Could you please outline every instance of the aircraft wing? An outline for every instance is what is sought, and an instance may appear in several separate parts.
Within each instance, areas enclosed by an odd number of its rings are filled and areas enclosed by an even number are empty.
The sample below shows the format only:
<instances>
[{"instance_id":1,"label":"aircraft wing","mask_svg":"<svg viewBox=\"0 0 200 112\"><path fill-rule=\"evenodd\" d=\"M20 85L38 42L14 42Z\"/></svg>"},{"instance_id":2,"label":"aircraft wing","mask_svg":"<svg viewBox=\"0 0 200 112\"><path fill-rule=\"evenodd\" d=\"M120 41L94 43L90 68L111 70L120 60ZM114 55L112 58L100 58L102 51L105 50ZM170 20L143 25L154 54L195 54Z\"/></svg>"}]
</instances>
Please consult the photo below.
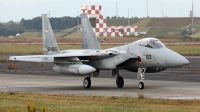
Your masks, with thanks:
<instances>
[{"instance_id":1,"label":"aircraft wing","mask_svg":"<svg viewBox=\"0 0 200 112\"><path fill-rule=\"evenodd\" d=\"M10 56L9 60L18 61L22 61L37 62L53 62L53 58L49 58L49 56L47 59L48 54L45 58L45 55L28 55L24 56Z\"/></svg>"},{"instance_id":2,"label":"aircraft wing","mask_svg":"<svg viewBox=\"0 0 200 112\"><path fill-rule=\"evenodd\" d=\"M91 52L80 52L66 53L62 54L48 55L34 55L18 56L10 56L9 60L22 61L39 62L55 62L55 60L69 60L71 58L77 58L81 59L78 61L85 60L98 60L108 58L116 55L118 54L113 52L99 51L93 51Z\"/></svg>"}]
</instances>

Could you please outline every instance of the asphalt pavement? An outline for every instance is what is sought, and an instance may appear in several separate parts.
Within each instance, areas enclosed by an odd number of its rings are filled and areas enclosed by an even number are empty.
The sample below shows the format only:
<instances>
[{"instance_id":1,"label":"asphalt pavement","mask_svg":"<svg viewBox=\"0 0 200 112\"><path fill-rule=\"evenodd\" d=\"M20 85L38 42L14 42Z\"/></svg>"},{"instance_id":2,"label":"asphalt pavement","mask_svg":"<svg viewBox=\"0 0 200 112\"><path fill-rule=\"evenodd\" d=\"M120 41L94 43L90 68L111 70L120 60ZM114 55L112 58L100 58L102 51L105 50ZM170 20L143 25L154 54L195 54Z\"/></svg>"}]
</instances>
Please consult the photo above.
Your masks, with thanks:
<instances>
[{"instance_id":1,"label":"asphalt pavement","mask_svg":"<svg viewBox=\"0 0 200 112\"><path fill-rule=\"evenodd\" d=\"M147 73L144 81L145 87L142 91L138 87L138 83L141 81L136 79L136 73L134 73L123 70L120 71L121 76L123 76L125 81L124 88L117 88L115 78L111 75L111 71L101 71L100 76L91 78L92 84L90 89L84 89L82 83L85 76L80 76L64 75L57 73L52 70L53 64L45 63L42 67L40 63L20 62L16 62L15 64L18 68L18 70L6 70L12 63L4 62L0 62L0 92L8 92L10 88L10 90L16 92L34 92L38 93L59 94L74 94L83 95L120 96L126 96L137 97L138 94L144 94L146 97L157 98L186 99L200 99L200 74L199 76L200 71L199 66L200 68L200 57L189 56L191 57L186 57L190 62L189 67L184 67L167 69L164 71L156 73Z\"/></svg>"}]
</instances>

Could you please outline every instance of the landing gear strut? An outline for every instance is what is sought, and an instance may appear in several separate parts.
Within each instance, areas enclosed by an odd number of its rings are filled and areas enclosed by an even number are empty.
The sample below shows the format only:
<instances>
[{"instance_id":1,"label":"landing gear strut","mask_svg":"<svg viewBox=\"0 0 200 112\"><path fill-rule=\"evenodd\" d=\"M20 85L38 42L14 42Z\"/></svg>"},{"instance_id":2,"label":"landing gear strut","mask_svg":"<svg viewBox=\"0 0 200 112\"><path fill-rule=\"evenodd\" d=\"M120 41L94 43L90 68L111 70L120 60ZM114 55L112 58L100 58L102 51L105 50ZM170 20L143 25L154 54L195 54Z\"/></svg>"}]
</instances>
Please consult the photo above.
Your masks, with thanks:
<instances>
[{"instance_id":1,"label":"landing gear strut","mask_svg":"<svg viewBox=\"0 0 200 112\"><path fill-rule=\"evenodd\" d=\"M146 70L146 68L138 68L138 70L137 79L141 79L141 81L138 86L140 90L141 89L144 89L144 85L143 80L145 79L145 75L144 74Z\"/></svg>"},{"instance_id":2,"label":"landing gear strut","mask_svg":"<svg viewBox=\"0 0 200 112\"><path fill-rule=\"evenodd\" d=\"M90 77L86 77L83 81L83 84L84 88L89 89L91 86L91 81Z\"/></svg>"}]
</instances>

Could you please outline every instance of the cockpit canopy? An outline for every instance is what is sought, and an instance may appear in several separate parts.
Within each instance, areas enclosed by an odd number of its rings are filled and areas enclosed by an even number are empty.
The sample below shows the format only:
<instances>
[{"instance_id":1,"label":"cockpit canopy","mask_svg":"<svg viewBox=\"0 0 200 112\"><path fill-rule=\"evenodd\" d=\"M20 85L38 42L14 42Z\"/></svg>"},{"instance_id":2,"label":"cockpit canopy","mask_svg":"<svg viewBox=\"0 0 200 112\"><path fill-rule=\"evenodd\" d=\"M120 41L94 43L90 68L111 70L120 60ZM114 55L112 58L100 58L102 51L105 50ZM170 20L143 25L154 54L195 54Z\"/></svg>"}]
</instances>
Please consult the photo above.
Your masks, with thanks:
<instances>
[{"instance_id":1,"label":"cockpit canopy","mask_svg":"<svg viewBox=\"0 0 200 112\"><path fill-rule=\"evenodd\" d=\"M151 48L155 49L159 49L160 48L165 47L163 43L157 39L153 38L144 38L146 39L142 39L135 42L134 43L138 45Z\"/></svg>"}]
</instances>

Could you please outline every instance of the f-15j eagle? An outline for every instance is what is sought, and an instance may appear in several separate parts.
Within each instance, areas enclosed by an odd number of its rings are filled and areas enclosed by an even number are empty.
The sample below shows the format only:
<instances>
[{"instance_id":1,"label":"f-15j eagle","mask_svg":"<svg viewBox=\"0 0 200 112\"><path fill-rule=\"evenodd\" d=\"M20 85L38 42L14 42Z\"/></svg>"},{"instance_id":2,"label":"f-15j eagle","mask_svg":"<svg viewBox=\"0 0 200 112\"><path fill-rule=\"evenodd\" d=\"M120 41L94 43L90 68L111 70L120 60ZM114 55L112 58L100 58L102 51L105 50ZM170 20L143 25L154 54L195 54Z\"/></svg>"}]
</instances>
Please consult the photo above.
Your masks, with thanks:
<instances>
[{"instance_id":1,"label":"f-15j eagle","mask_svg":"<svg viewBox=\"0 0 200 112\"><path fill-rule=\"evenodd\" d=\"M147 38L136 41L129 44L117 47L102 50L94 33L92 27L86 14L81 14L82 34L82 49L78 50L66 50L60 51L57 43L54 37L53 31L50 24L49 20L46 14L42 14L42 29L43 45L43 49L44 55L39 55L17 56L11 56L9 60L23 61L38 62L50 62L56 64L52 69L62 74L79 75L86 75L87 77L83 80L83 84L84 88L91 88L91 76L95 77L99 75L101 70L112 70L112 75L117 77L116 82L117 87L121 88L124 86L124 82L123 77L119 75L119 70L124 69L133 72L137 72L137 78L141 80L138 85L140 89L143 89L144 87L143 79L145 78L145 73L153 73L162 71L167 68L180 67L189 64L189 62L186 58L175 52L165 47L162 42L157 39L153 38Z\"/></svg>"}]
</instances>

